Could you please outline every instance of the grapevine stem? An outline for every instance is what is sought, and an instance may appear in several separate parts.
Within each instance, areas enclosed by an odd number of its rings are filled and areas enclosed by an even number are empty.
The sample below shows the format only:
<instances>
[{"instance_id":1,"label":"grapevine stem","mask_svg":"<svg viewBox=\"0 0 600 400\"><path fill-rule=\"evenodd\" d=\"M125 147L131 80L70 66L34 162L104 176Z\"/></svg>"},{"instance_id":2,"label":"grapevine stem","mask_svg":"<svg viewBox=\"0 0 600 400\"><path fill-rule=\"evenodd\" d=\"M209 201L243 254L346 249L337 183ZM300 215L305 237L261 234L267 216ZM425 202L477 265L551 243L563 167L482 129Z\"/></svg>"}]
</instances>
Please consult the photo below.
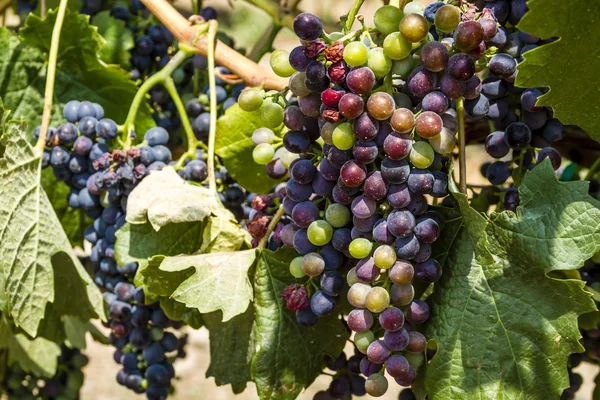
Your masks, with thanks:
<instances>
[{"instance_id":1,"label":"grapevine stem","mask_svg":"<svg viewBox=\"0 0 600 400\"><path fill-rule=\"evenodd\" d=\"M135 129L135 121L139 108L144 100L147 93L157 84L165 84L174 70L187 58L192 54L192 51L183 48L178 51L162 70L161 70L147 79L139 88L132 102L126 119L122 127L122 139L124 142L123 149L126 150L131 146L132 138L131 134ZM183 122L184 116L187 119L184 108L184 114L180 113Z\"/></svg>"},{"instance_id":2,"label":"grapevine stem","mask_svg":"<svg viewBox=\"0 0 600 400\"><path fill-rule=\"evenodd\" d=\"M175 167L177 168L181 167L187 158L195 159L197 143L198 142L193 131L183 103L172 78L169 77L165 80L164 84L172 99L180 116L182 125L186 135L188 143L186 153L183 154L178 161Z\"/></svg>"},{"instance_id":3,"label":"grapevine stem","mask_svg":"<svg viewBox=\"0 0 600 400\"><path fill-rule=\"evenodd\" d=\"M466 169L466 140L465 129L464 106L464 98L460 97L462 98L457 99L457 113L459 129L458 133L459 147L459 181L460 191L466 194L467 190Z\"/></svg>"},{"instance_id":4,"label":"grapevine stem","mask_svg":"<svg viewBox=\"0 0 600 400\"><path fill-rule=\"evenodd\" d=\"M217 40L216 48L215 59L218 64L233 72L246 82L249 86L262 87L269 89L280 90L287 86L288 80L277 76L268 68L263 67L252 61L225 44ZM195 47L200 54L207 55L208 51L208 42L207 37L198 35L198 25L193 25L184 17L166 0L142 0L143 4L169 29L181 44L185 44Z\"/></svg>"},{"instance_id":5,"label":"grapevine stem","mask_svg":"<svg viewBox=\"0 0 600 400\"><path fill-rule=\"evenodd\" d=\"M344 28L344 31L347 32L351 29L355 19L358 12L362 6L365 0L356 0L354 4L348 13Z\"/></svg>"},{"instance_id":6,"label":"grapevine stem","mask_svg":"<svg viewBox=\"0 0 600 400\"><path fill-rule=\"evenodd\" d=\"M47 73L41 129L40 130L40 135L36 144L37 151L41 154L45 148L50 121L56 71L58 53L61 31L68 3L68 0L61 0L58 11L55 24L53 28Z\"/></svg>"},{"instance_id":7,"label":"grapevine stem","mask_svg":"<svg viewBox=\"0 0 600 400\"><path fill-rule=\"evenodd\" d=\"M41 0L41 18L44 19L46 15L47 9L47 0Z\"/></svg>"},{"instance_id":8,"label":"grapevine stem","mask_svg":"<svg viewBox=\"0 0 600 400\"><path fill-rule=\"evenodd\" d=\"M214 192L218 199L215 172L215 147L217 115L216 80L214 73L209 73L208 76L209 83L210 113L210 124L208 142L208 158L207 163L208 169L209 189ZM208 71L214 71L215 65L215 38L218 26L218 22L214 20L209 21L208 36L208 52L207 56L208 60Z\"/></svg>"},{"instance_id":9,"label":"grapevine stem","mask_svg":"<svg viewBox=\"0 0 600 400\"><path fill-rule=\"evenodd\" d=\"M285 210L284 209L282 205L274 215L266 230L265 234L259 243L257 247L257 248L262 249L266 247L268 239L270 235L274 230L277 225L277 224L283 215Z\"/></svg>"},{"instance_id":10,"label":"grapevine stem","mask_svg":"<svg viewBox=\"0 0 600 400\"><path fill-rule=\"evenodd\" d=\"M598 170L599 168L600 170L600 157L598 157L592 165L589 170L585 178L586 181L590 181Z\"/></svg>"}]
</instances>

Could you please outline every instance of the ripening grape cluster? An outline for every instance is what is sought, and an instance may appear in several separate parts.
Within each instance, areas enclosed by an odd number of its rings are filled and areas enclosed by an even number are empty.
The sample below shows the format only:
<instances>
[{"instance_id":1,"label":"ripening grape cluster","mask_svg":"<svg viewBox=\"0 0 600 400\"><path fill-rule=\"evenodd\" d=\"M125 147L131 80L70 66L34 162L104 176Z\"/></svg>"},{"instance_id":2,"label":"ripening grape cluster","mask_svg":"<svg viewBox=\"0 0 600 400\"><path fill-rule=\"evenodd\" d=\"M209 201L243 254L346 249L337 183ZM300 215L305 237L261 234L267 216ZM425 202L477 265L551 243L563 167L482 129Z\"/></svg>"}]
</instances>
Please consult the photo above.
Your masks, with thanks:
<instances>
[{"instance_id":1,"label":"ripening grape cluster","mask_svg":"<svg viewBox=\"0 0 600 400\"><path fill-rule=\"evenodd\" d=\"M17 362L4 368L0 380L0 395L6 396L7 400L79 400L79 393L84 381L84 376L82 369L88 362L88 358L77 349L72 349L67 347L63 344L61 347L61 353L57 360L57 373L51 378L38 377L34 374L25 372Z\"/></svg>"}]
</instances>

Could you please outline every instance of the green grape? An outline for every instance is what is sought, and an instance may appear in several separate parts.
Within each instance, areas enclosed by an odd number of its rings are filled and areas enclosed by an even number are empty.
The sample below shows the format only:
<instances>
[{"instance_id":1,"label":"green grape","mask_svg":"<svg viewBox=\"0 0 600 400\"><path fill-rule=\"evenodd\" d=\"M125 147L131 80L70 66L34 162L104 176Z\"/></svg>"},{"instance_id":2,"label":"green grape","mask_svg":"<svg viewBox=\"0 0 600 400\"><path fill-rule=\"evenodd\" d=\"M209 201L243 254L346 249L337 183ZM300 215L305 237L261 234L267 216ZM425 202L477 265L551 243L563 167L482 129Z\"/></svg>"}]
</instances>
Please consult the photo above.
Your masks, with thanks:
<instances>
[{"instance_id":1,"label":"green grape","mask_svg":"<svg viewBox=\"0 0 600 400\"><path fill-rule=\"evenodd\" d=\"M388 35L393 32L397 32L399 28L399 23L403 16L403 12L398 8L394 6L388 5L379 8L374 15L374 24L377 29L380 32L385 35Z\"/></svg>"},{"instance_id":2,"label":"green grape","mask_svg":"<svg viewBox=\"0 0 600 400\"><path fill-rule=\"evenodd\" d=\"M423 16L419 14L406 14L403 18L400 24L400 32L404 38L410 42L416 43L421 41L427 36L429 28L429 24Z\"/></svg>"},{"instance_id":3,"label":"green grape","mask_svg":"<svg viewBox=\"0 0 600 400\"><path fill-rule=\"evenodd\" d=\"M429 143L435 152L442 154L450 154L456 145L456 141L454 136L449 129L443 127L439 135L429 139Z\"/></svg>"},{"instance_id":4,"label":"green grape","mask_svg":"<svg viewBox=\"0 0 600 400\"><path fill-rule=\"evenodd\" d=\"M185 71L181 68L177 68L172 74L171 76L174 82L174 83L178 85L182 83L185 78Z\"/></svg>"},{"instance_id":5,"label":"green grape","mask_svg":"<svg viewBox=\"0 0 600 400\"><path fill-rule=\"evenodd\" d=\"M256 146L253 151L252 155L255 162L260 165L266 165L272 160L275 153L275 149L271 144L267 143L263 143Z\"/></svg>"},{"instance_id":6,"label":"green grape","mask_svg":"<svg viewBox=\"0 0 600 400\"><path fill-rule=\"evenodd\" d=\"M403 10L404 14L410 14L414 13L418 14L423 15L425 6L421 3L417 1L413 1L406 4Z\"/></svg>"},{"instance_id":7,"label":"green grape","mask_svg":"<svg viewBox=\"0 0 600 400\"><path fill-rule=\"evenodd\" d=\"M332 141L335 147L341 150L347 150L351 149L354 145L356 141L356 137L351 124L347 122L345 122L336 126L333 132L332 137Z\"/></svg>"},{"instance_id":8,"label":"green grape","mask_svg":"<svg viewBox=\"0 0 600 400\"><path fill-rule=\"evenodd\" d=\"M271 67L276 74L281 77L289 77L296 72L289 62L289 54L287 51L278 49L272 52L270 58L270 63Z\"/></svg>"},{"instance_id":9,"label":"green grape","mask_svg":"<svg viewBox=\"0 0 600 400\"><path fill-rule=\"evenodd\" d=\"M380 373L370 375L365 382L365 391L370 395L374 397L380 397L384 395L387 391L388 387L388 383L387 379L384 375Z\"/></svg>"},{"instance_id":10,"label":"green grape","mask_svg":"<svg viewBox=\"0 0 600 400\"><path fill-rule=\"evenodd\" d=\"M310 242L316 246L323 246L328 243L331 239L333 235L333 229L327 221L323 220L318 220L311 223L308 228L307 233L308 238Z\"/></svg>"},{"instance_id":11,"label":"green grape","mask_svg":"<svg viewBox=\"0 0 600 400\"><path fill-rule=\"evenodd\" d=\"M374 260L376 266L382 269L388 269L392 267L395 263L397 258L396 252L395 252L394 248L388 245L382 245L376 249L373 256Z\"/></svg>"},{"instance_id":12,"label":"green grape","mask_svg":"<svg viewBox=\"0 0 600 400\"><path fill-rule=\"evenodd\" d=\"M394 61L393 63L392 72L397 75L404 77L408 77L413 70L415 62L413 56L408 56L400 60Z\"/></svg>"},{"instance_id":13,"label":"green grape","mask_svg":"<svg viewBox=\"0 0 600 400\"><path fill-rule=\"evenodd\" d=\"M377 286L379 287L373 287L371 291L366 296L365 304L368 310L374 313L379 313L386 309L390 304L390 296L388 292L385 288Z\"/></svg>"},{"instance_id":14,"label":"green grape","mask_svg":"<svg viewBox=\"0 0 600 400\"><path fill-rule=\"evenodd\" d=\"M349 65L355 67L364 65L367 61L368 57L368 48L361 42L356 41L350 43L344 48L343 55L344 61Z\"/></svg>"},{"instance_id":15,"label":"green grape","mask_svg":"<svg viewBox=\"0 0 600 400\"><path fill-rule=\"evenodd\" d=\"M261 114L261 118L264 125L269 128L276 128L282 124L284 116L284 111L282 107L278 104L266 101Z\"/></svg>"},{"instance_id":16,"label":"green grape","mask_svg":"<svg viewBox=\"0 0 600 400\"><path fill-rule=\"evenodd\" d=\"M306 74L303 72L296 72L290 77L289 84L290 91L296 96L301 97L309 95L311 92L306 86L305 82L306 80Z\"/></svg>"},{"instance_id":17,"label":"green grape","mask_svg":"<svg viewBox=\"0 0 600 400\"><path fill-rule=\"evenodd\" d=\"M359 281L356 274L356 268L354 267L347 273L347 277L346 277L348 285L351 286L359 282Z\"/></svg>"},{"instance_id":18,"label":"green grape","mask_svg":"<svg viewBox=\"0 0 600 400\"><path fill-rule=\"evenodd\" d=\"M365 331L356 333L354 337L354 342L357 347L362 353L366 354L369 346L375 339L373 332L369 330Z\"/></svg>"},{"instance_id":19,"label":"green grape","mask_svg":"<svg viewBox=\"0 0 600 400\"><path fill-rule=\"evenodd\" d=\"M351 219L351 214L348 208L343 205L336 203L330 205L326 210L325 214L325 218L330 225L336 228L344 227Z\"/></svg>"},{"instance_id":20,"label":"green grape","mask_svg":"<svg viewBox=\"0 0 600 400\"><path fill-rule=\"evenodd\" d=\"M263 104L264 100L262 92L260 90L251 88L252 89L247 89L241 92L238 99L238 103L241 109L245 111L250 112L258 110Z\"/></svg>"},{"instance_id":21,"label":"green grape","mask_svg":"<svg viewBox=\"0 0 600 400\"><path fill-rule=\"evenodd\" d=\"M408 361L411 366L416 370L423 364L424 360L424 355L421 353L416 354L407 352L404 355Z\"/></svg>"},{"instance_id":22,"label":"green grape","mask_svg":"<svg viewBox=\"0 0 600 400\"><path fill-rule=\"evenodd\" d=\"M408 41L398 32L393 32L387 36L384 40L383 45L383 51L386 56L392 60L400 60L411 59L409 56L412 49L412 43ZM395 68L396 61L392 66L394 69L394 73L397 73ZM406 74L410 73L410 69Z\"/></svg>"},{"instance_id":23,"label":"green grape","mask_svg":"<svg viewBox=\"0 0 600 400\"><path fill-rule=\"evenodd\" d=\"M415 167L423 169L427 168L433 163L435 154L433 149L430 144L424 141L420 141L415 143L414 142L412 149L410 153L410 161Z\"/></svg>"},{"instance_id":24,"label":"green grape","mask_svg":"<svg viewBox=\"0 0 600 400\"><path fill-rule=\"evenodd\" d=\"M330 40L333 42L337 41L340 39L344 36L342 32L336 31L337 32L332 32L328 35Z\"/></svg>"},{"instance_id":25,"label":"green grape","mask_svg":"<svg viewBox=\"0 0 600 400\"><path fill-rule=\"evenodd\" d=\"M384 50L380 47L369 50L368 54L368 58L367 65L374 73L377 78L382 78L386 76L391 71L392 65L392 61L389 57L384 54Z\"/></svg>"},{"instance_id":26,"label":"green grape","mask_svg":"<svg viewBox=\"0 0 600 400\"><path fill-rule=\"evenodd\" d=\"M296 278L301 278L305 276L305 274L302 267L302 263L303 257L301 256L293 259L290 264L289 269L290 269L290 273Z\"/></svg>"},{"instance_id":27,"label":"green grape","mask_svg":"<svg viewBox=\"0 0 600 400\"><path fill-rule=\"evenodd\" d=\"M368 294L372 289L371 286L363 283L357 282L352 285L348 291L347 296L348 302L353 306L359 308L366 308L366 298Z\"/></svg>"},{"instance_id":28,"label":"green grape","mask_svg":"<svg viewBox=\"0 0 600 400\"><path fill-rule=\"evenodd\" d=\"M311 277L320 275L323 271L325 267L325 263L323 258L319 254L315 253L310 253L302 256L301 266L302 270L306 275Z\"/></svg>"},{"instance_id":29,"label":"green grape","mask_svg":"<svg viewBox=\"0 0 600 400\"><path fill-rule=\"evenodd\" d=\"M333 138L332 140L333 133L335 129L339 124L338 122L334 123L330 122L326 122L321 129L321 137L325 143L329 144L333 144Z\"/></svg>"},{"instance_id":30,"label":"green grape","mask_svg":"<svg viewBox=\"0 0 600 400\"><path fill-rule=\"evenodd\" d=\"M357 238L352 241L349 246L349 251L351 256L357 259L362 259L366 257L371 253L372 247L372 243L368 240L364 238Z\"/></svg>"},{"instance_id":31,"label":"green grape","mask_svg":"<svg viewBox=\"0 0 600 400\"><path fill-rule=\"evenodd\" d=\"M288 150L284 148L281 148L277 151L281 150L281 152L279 155L280 160L285 168L289 168L290 165L294 160L299 158L299 154L292 153L288 151Z\"/></svg>"},{"instance_id":32,"label":"green grape","mask_svg":"<svg viewBox=\"0 0 600 400\"><path fill-rule=\"evenodd\" d=\"M453 5L444 5L435 13L434 22L435 26L440 32L447 33L454 31L459 24L461 19L461 14L459 8Z\"/></svg>"}]
</instances>

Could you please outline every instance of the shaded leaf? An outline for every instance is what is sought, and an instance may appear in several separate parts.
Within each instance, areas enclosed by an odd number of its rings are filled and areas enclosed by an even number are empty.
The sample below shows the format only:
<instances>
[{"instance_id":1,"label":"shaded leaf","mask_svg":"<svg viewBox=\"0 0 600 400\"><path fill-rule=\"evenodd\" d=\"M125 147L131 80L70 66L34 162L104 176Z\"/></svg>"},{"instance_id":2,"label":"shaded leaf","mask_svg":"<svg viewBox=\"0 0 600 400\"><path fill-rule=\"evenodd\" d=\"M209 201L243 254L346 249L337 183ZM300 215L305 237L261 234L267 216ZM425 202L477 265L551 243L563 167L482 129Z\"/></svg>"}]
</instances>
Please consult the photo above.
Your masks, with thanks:
<instances>
[{"instance_id":1,"label":"shaded leaf","mask_svg":"<svg viewBox=\"0 0 600 400\"><path fill-rule=\"evenodd\" d=\"M112 17L109 10L105 10L95 14L92 22L98 29L98 33L103 37L106 42L104 46L100 49L100 58L105 62L109 64L117 64L126 69L130 69L130 61L131 55L130 51L134 48L134 40L132 32L126 26L125 21Z\"/></svg>"}]
</instances>

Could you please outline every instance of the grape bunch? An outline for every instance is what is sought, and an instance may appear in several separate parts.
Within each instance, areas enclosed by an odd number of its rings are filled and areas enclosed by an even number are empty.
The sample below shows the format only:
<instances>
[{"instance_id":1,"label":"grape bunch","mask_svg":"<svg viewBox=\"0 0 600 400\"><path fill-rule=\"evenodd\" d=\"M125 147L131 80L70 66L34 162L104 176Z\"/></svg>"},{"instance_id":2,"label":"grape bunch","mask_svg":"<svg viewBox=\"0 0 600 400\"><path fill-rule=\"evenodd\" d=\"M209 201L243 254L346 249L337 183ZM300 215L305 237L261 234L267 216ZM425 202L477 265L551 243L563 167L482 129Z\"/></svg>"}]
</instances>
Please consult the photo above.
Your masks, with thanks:
<instances>
[{"instance_id":1,"label":"grape bunch","mask_svg":"<svg viewBox=\"0 0 600 400\"><path fill-rule=\"evenodd\" d=\"M349 359L343 351L340 356L335 360L327 356L325 362L326 367L334 373L333 378L327 390L317 392L312 400L322 400L345 399L351 396L362 396L366 394L365 387L365 378L360 375L360 365L362 358L362 354L354 347L354 353Z\"/></svg>"},{"instance_id":2,"label":"grape bunch","mask_svg":"<svg viewBox=\"0 0 600 400\"><path fill-rule=\"evenodd\" d=\"M77 349L71 349L63 344L61 347L61 353L57 360L57 373L51 378L46 378L35 376L35 374L27 373L16 363L9 366L3 371L2 379L0 379L0 395L5 395L8 400L75 400L79 399L79 393L84 381L84 376L82 369L88 362L88 358Z\"/></svg>"}]
</instances>

